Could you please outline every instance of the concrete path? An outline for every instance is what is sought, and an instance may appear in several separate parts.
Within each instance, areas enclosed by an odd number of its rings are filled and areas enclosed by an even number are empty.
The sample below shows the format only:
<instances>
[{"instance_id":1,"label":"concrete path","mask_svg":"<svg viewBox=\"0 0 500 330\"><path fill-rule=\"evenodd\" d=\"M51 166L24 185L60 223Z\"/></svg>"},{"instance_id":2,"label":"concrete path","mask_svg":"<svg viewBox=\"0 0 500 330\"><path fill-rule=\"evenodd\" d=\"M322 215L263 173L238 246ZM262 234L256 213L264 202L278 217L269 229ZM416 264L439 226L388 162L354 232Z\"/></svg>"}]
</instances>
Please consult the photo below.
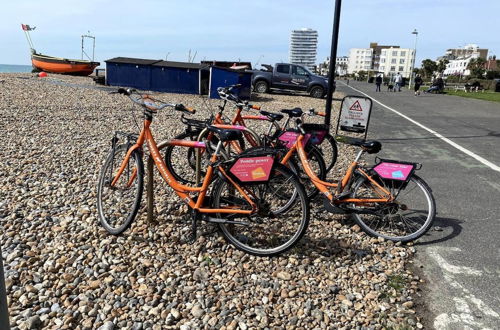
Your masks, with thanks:
<instances>
[{"instance_id":1,"label":"concrete path","mask_svg":"<svg viewBox=\"0 0 500 330\"><path fill-rule=\"evenodd\" d=\"M428 323L438 329L500 329L500 103L491 102L444 95L426 94L416 97L406 89L401 92L374 92L375 85L362 82L351 82L348 87L341 81L337 81L338 90L348 94L370 96L374 101L368 138L381 141L384 145L379 157L422 162L424 167L418 173L432 188L438 210L436 227L417 243L418 261L427 280L427 307L430 312Z\"/></svg>"}]
</instances>

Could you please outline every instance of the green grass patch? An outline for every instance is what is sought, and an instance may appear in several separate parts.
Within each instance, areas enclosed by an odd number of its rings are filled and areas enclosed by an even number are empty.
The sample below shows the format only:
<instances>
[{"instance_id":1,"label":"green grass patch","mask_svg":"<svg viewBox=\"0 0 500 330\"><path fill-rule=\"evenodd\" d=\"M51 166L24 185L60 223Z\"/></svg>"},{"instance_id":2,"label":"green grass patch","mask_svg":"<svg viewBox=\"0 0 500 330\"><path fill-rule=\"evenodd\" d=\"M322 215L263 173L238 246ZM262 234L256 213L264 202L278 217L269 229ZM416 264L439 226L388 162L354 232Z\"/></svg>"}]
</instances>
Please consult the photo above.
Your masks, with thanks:
<instances>
[{"instance_id":1,"label":"green grass patch","mask_svg":"<svg viewBox=\"0 0 500 330\"><path fill-rule=\"evenodd\" d=\"M446 95L458 96L462 97L471 98L496 102L500 102L500 92L493 92L489 91L481 92L474 92L454 91L447 91Z\"/></svg>"},{"instance_id":2,"label":"green grass patch","mask_svg":"<svg viewBox=\"0 0 500 330\"><path fill-rule=\"evenodd\" d=\"M393 275L388 277L388 286L392 288L397 292L401 292L404 288L406 284L406 282L403 276L399 275Z\"/></svg>"}]
</instances>

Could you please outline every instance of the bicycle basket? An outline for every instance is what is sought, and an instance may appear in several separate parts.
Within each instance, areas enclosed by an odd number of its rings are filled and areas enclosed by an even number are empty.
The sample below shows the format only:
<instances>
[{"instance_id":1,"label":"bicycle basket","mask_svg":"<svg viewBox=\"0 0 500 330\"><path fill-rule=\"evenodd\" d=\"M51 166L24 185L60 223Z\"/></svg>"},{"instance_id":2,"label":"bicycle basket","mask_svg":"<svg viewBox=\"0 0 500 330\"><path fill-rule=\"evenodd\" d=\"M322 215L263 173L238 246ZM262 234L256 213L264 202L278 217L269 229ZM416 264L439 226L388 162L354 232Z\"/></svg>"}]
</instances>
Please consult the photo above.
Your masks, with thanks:
<instances>
[{"instance_id":1,"label":"bicycle basket","mask_svg":"<svg viewBox=\"0 0 500 330\"><path fill-rule=\"evenodd\" d=\"M328 133L328 125L324 124L304 123L302 127L306 133L310 135L309 142L314 145L318 145L322 143L325 137Z\"/></svg>"}]
</instances>

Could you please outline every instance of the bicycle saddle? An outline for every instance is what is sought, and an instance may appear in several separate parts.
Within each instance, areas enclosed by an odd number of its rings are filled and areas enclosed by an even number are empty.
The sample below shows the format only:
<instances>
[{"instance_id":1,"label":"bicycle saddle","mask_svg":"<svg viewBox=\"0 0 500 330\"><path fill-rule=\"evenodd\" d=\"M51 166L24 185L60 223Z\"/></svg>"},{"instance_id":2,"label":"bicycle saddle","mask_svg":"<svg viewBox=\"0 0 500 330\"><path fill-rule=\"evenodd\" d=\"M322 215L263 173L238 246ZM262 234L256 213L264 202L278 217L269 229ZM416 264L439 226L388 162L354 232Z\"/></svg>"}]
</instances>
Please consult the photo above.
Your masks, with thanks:
<instances>
[{"instance_id":1,"label":"bicycle saddle","mask_svg":"<svg viewBox=\"0 0 500 330\"><path fill-rule=\"evenodd\" d=\"M221 128L213 126L207 126L208 130L214 133L218 136L221 141L230 141L237 140L241 138L242 138L242 134L240 130L232 129Z\"/></svg>"},{"instance_id":2,"label":"bicycle saddle","mask_svg":"<svg viewBox=\"0 0 500 330\"><path fill-rule=\"evenodd\" d=\"M378 141L374 140L370 140L368 141L357 141L351 144L361 147L364 151L365 151L370 154L378 153L381 149L382 148L382 144Z\"/></svg>"},{"instance_id":3,"label":"bicycle saddle","mask_svg":"<svg viewBox=\"0 0 500 330\"><path fill-rule=\"evenodd\" d=\"M282 109L281 112L286 114L290 116L291 117L301 117L303 113L302 109L297 107L298 108L288 109Z\"/></svg>"},{"instance_id":4,"label":"bicycle saddle","mask_svg":"<svg viewBox=\"0 0 500 330\"><path fill-rule=\"evenodd\" d=\"M265 111L261 110L260 113L261 114L269 118L274 121L280 121L284 116L284 115L276 113L270 112Z\"/></svg>"}]
</instances>

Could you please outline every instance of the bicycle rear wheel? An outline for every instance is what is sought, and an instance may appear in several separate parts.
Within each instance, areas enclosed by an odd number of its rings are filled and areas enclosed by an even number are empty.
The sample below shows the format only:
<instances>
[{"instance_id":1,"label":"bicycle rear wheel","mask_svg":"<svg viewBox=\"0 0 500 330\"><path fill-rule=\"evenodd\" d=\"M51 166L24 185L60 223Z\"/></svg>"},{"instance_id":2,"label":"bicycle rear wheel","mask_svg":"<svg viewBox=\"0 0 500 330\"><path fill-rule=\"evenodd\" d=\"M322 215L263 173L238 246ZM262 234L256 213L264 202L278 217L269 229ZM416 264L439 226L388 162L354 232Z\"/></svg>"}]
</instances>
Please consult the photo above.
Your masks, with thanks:
<instances>
[{"instance_id":1,"label":"bicycle rear wheel","mask_svg":"<svg viewBox=\"0 0 500 330\"><path fill-rule=\"evenodd\" d=\"M335 138L328 133L323 141L320 145L314 147L318 148L325 163L326 173L329 173L335 164L338 156L338 151L337 144Z\"/></svg>"},{"instance_id":2,"label":"bicycle rear wheel","mask_svg":"<svg viewBox=\"0 0 500 330\"><path fill-rule=\"evenodd\" d=\"M406 186L399 187L392 184L385 183L383 186L396 198L393 202L387 203L374 203L364 206L352 206L359 211L373 211L374 214L353 213L353 216L358 225L368 234L375 237L382 237L388 240L406 242L416 240L427 232L431 226L434 220L436 211L435 201L429 187L420 177L413 175ZM373 184L366 177L361 177L354 183L353 190L353 198L380 198Z\"/></svg>"},{"instance_id":3,"label":"bicycle rear wheel","mask_svg":"<svg viewBox=\"0 0 500 330\"><path fill-rule=\"evenodd\" d=\"M226 240L239 249L247 253L259 256L270 256L282 253L294 246L304 234L308 226L309 220L309 203L303 188L296 176L285 166L278 164L272 172L270 182L249 185L245 186L251 198L258 206L258 210L250 216L240 216L232 214L217 214L218 218L242 222L242 224L218 224ZM250 205L230 182L219 178L212 191L212 207L228 209L252 209Z\"/></svg>"},{"instance_id":4,"label":"bicycle rear wheel","mask_svg":"<svg viewBox=\"0 0 500 330\"><path fill-rule=\"evenodd\" d=\"M124 171L115 185L111 186L113 179L117 173L128 150L129 146L126 144L122 144L111 150L102 168L98 182L97 195L97 205L100 222L107 231L114 235L118 235L128 228L136 216L139 209L143 191L143 185L144 171L143 162L139 151L133 151Z\"/></svg>"}]
</instances>

